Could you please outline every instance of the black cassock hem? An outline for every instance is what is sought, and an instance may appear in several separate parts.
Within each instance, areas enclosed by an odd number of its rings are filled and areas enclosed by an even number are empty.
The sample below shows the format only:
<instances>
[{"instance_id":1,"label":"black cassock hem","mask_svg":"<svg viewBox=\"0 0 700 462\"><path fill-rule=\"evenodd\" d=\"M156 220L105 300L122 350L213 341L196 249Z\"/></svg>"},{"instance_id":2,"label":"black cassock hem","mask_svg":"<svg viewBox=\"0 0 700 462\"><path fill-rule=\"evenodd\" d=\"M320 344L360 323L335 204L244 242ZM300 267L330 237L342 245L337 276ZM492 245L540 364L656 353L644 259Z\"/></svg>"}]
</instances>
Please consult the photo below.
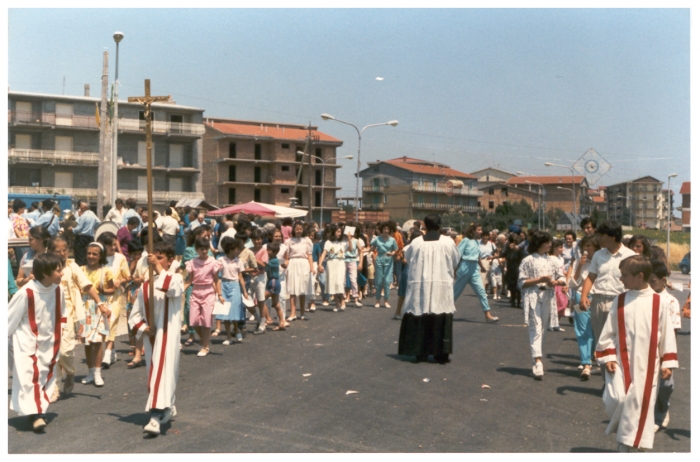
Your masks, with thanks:
<instances>
[{"instance_id":1,"label":"black cassock hem","mask_svg":"<svg viewBox=\"0 0 700 462\"><path fill-rule=\"evenodd\" d=\"M402 319L400 332L398 354L408 356L423 356L432 355L437 357L447 355L452 353L452 340L453 314L428 314L417 316L410 313L405 313Z\"/></svg>"}]
</instances>

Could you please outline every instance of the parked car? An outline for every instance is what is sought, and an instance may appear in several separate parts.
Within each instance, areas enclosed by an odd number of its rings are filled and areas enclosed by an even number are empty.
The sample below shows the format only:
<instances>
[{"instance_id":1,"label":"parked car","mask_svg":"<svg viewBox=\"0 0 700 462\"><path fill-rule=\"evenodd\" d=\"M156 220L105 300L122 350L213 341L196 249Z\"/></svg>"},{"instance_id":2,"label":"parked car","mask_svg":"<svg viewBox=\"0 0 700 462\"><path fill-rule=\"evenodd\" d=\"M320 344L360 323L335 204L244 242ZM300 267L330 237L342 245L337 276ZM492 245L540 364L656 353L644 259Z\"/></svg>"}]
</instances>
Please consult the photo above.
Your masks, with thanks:
<instances>
[{"instance_id":1,"label":"parked car","mask_svg":"<svg viewBox=\"0 0 700 462\"><path fill-rule=\"evenodd\" d=\"M688 252L679 263L679 267L682 273L685 274L689 274L690 272L691 265L690 258L690 252Z\"/></svg>"}]
</instances>

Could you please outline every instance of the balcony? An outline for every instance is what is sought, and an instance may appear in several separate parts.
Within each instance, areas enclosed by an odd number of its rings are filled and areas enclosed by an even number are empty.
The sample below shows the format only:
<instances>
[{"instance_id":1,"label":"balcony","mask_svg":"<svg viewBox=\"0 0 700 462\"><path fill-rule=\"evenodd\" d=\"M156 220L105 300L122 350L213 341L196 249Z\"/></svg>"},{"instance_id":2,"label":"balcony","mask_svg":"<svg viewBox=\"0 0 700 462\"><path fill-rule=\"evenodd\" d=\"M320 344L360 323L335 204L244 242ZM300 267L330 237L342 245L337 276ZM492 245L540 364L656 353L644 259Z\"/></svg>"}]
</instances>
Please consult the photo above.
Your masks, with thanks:
<instances>
[{"instance_id":1,"label":"balcony","mask_svg":"<svg viewBox=\"0 0 700 462\"><path fill-rule=\"evenodd\" d=\"M195 135L202 136L205 132L205 128L203 124L196 124L173 122L157 121L153 121L151 125L152 129L152 133L156 134L177 135ZM125 119L119 118L119 129L125 131L138 131L145 132L146 124L146 120L132 119Z\"/></svg>"},{"instance_id":2,"label":"balcony","mask_svg":"<svg viewBox=\"0 0 700 462\"><path fill-rule=\"evenodd\" d=\"M97 189L77 188L65 188L46 186L47 187L21 186L12 186L7 189L9 193L25 194L66 195L89 200L96 200L97 196Z\"/></svg>"},{"instance_id":3,"label":"balcony","mask_svg":"<svg viewBox=\"0 0 700 462\"><path fill-rule=\"evenodd\" d=\"M409 203L410 207L414 209L437 210L452 211L473 212L477 212L481 211L481 208L476 206L458 205L449 204L421 203L414 203Z\"/></svg>"},{"instance_id":4,"label":"balcony","mask_svg":"<svg viewBox=\"0 0 700 462\"><path fill-rule=\"evenodd\" d=\"M81 115L61 114L41 112L8 111L8 122L15 125L40 126L63 126L98 130L99 126L94 115L83 116Z\"/></svg>"},{"instance_id":5,"label":"balcony","mask_svg":"<svg viewBox=\"0 0 700 462\"><path fill-rule=\"evenodd\" d=\"M191 199L204 199L204 194L201 192L191 192L169 191L153 191L153 200L159 202L168 202L173 200L177 201L184 198ZM128 190L120 189L118 192L118 196L122 198L133 198L137 200L137 202L141 202L145 203L147 200L147 191L143 190Z\"/></svg>"},{"instance_id":6,"label":"balcony","mask_svg":"<svg viewBox=\"0 0 700 462\"><path fill-rule=\"evenodd\" d=\"M445 183L438 183L437 185L413 182L411 187L413 191L425 192L429 192L445 194L450 190L454 196L475 196L473 197L483 196L484 192L474 188L465 187L460 189L450 189L445 186Z\"/></svg>"},{"instance_id":7,"label":"balcony","mask_svg":"<svg viewBox=\"0 0 700 462\"><path fill-rule=\"evenodd\" d=\"M362 189L363 192L371 192L382 193L386 190L384 186L363 186Z\"/></svg>"},{"instance_id":8,"label":"balcony","mask_svg":"<svg viewBox=\"0 0 700 462\"><path fill-rule=\"evenodd\" d=\"M380 203L374 203L370 204L364 204L361 208L361 210L369 211L380 210L384 210L384 205L386 204Z\"/></svg>"},{"instance_id":9,"label":"balcony","mask_svg":"<svg viewBox=\"0 0 700 462\"><path fill-rule=\"evenodd\" d=\"M8 153L8 163L12 164L19 163L34 163L54 165L98 166L99 153L95 152L75 152L42 150L20 149L11 148Z\"/></svg>"}]
</instances>

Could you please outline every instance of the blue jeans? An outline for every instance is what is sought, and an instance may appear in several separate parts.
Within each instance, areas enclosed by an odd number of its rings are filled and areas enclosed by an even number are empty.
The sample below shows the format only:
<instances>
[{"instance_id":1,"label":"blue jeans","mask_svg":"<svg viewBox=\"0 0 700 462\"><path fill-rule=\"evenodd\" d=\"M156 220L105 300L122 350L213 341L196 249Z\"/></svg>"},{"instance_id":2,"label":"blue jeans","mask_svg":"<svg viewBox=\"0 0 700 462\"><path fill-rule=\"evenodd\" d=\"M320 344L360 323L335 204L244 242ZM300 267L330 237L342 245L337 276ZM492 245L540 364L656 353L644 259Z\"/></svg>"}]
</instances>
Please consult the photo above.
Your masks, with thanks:
<instances>
[{"instance_id":1,"label":"blue jeans","mask_svg":"<svg viewBox=\"0 0 700 462\"><path fill-rule=\"evenodd\" d=\"M574 330L579 348L581 364L586 365L591 365L591 356L594 345L593 344L593 334L590 315L590 311L574 312Z\"/></svg>"},{"instance_id":2,"label":"blue jeans","mask_svg":"<svg viewBox=\"0 0 700 462\"><path fill-rule=\"evenodd\" d=\"M386 266L375 263L375 277L376 297L377 303L380 299L382 294L382 289L384 289L384 295L385 301L388 301L390 289L393 277L393 262L391 262Z\"/></svg>"},{"instance_id":3,"label":"blue jeans","mask_svg":"<svg viewBox=\"0 0 700 462\"><path fill-rule=\"evenodd\" d=\"M490 309L480 273L478 261L473 261L461 260L456 272L454 287L454 299L456 300L464 290L468 283L476 294L484 312L489 311Z\"/></svg>"}]
</instances>

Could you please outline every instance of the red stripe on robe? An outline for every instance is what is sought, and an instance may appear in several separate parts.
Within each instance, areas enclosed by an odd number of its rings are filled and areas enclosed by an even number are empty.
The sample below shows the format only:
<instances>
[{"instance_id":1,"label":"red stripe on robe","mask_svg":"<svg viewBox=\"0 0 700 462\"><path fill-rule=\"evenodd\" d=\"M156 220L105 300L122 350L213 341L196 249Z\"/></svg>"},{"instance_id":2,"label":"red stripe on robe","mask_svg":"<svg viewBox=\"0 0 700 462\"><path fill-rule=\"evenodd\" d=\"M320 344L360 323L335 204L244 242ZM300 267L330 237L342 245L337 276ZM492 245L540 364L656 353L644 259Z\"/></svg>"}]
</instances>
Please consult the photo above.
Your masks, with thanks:
<instances>
[{"instance_id":1,"label":"red stripe on robe","mask_svg":"<svg viewBox=\"0 0 700 462\"><path fill-rule=\"evenodd\" d=\"M655 369L656 363L658 344L658 325L660 298L659 294L653 294L653 300L651 333L649 347L647 370L644 388L642 406L638 428L633 447L638 448L640 443L645 425L650 403L653 381L656 373Z\"/></svg>"},{"instance_id":2,"label":"red stripe on robe","mask_svg":"<svg viewBox=\"0 0 700 462\"><path fill-rule=\"evenodd\" d=\"M163 321L164 326L162 336L162 342L157 373L156 376L155 387L152 404L151 408L156 408L157 399L158 395L159 387L165 360L166 347L167 343L168 328L169 322L168 323L169 308L168 299L166 296L165 301L165 308L164 312Z\"/></svg>"},{"instance_id":3,"label":"red stripe on robe","mask_svg":"<svg viewBox=\"0 0 700 462\"><path fill-rule=\"evenodd\" d=\"M33 373L32 380L34 391L34 397L38 412L38 414L42 414L41 397L41 389L39 385L39 378L38 359L35 353L31 357L33 364ZM37 350L38 348L38 330L36 321L35 304L34 294L31 289L27 289L28 305L28 316L31 330L35 337L37 342Z\"/></svg>"},{"instance_id":4,"label":"red stripe on robe","mask_svg":"<svg viewBox=\"0 0 700 462\"><path fill-rule=\"evenodd\" d=\"M624 374L625 393L627 393L632 381L630 368L629 353L627 344L625 323L624 316L624 307L625 293L623 293L618 296L618 310L617 314L618 330L618 334L620 342L620 353L622 364L621 364Z\"/></svg>"}]
</instances>

